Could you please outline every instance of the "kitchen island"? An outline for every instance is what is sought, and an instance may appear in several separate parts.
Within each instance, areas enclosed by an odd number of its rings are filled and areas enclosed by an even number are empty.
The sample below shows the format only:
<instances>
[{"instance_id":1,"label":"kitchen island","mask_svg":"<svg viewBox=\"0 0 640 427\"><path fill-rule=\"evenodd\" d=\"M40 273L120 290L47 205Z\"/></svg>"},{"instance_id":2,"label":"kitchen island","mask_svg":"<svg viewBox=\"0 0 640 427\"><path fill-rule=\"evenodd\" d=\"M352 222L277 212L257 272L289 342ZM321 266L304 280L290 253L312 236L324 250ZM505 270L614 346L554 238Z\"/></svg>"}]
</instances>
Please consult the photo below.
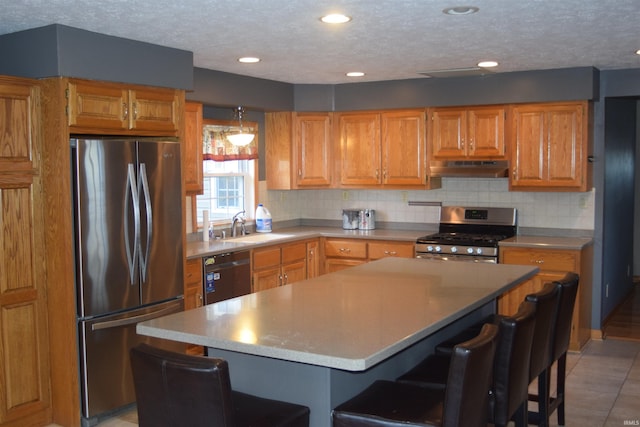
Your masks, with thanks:
<instances>
[{"instance_id":1,"label":"kitchen island","mask_svg":"<svg viewBox=\"0 0 640 427\"><path fill-rule=\"evenodd\" d=\"M495 310L495 300L502 293L536 274L538 268L513 265L480 264L465 262L444 262L415 259L387 258L323 276L221 302L138 324L137 333L208 347L210 356L226 358L230 366L232 386L236 390L307 405L311 408L311 427L330 427L330 412L334 406L356 394L377 378L392 379L405 372L430 352L437 343Z\"/></svg>"}]
</instances>

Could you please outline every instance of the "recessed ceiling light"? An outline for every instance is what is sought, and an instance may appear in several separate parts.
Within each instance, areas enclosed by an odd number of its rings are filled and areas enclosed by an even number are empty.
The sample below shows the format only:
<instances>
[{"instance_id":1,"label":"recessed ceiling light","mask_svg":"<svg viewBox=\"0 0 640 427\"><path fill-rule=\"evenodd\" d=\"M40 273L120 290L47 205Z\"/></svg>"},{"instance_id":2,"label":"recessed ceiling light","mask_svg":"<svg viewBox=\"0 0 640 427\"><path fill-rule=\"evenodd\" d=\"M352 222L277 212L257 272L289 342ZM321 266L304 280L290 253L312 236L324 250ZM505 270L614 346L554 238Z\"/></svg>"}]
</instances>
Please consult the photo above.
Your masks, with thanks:
<instances>
[{"instance_id":1,"label":"recessed ceiling light","mask_svg":"<svg viewBox=\"0 0 640 427\"><path fill-rule=\"evenodd\" d=\"M254 57L242 57L238 59L239 62L244 63L255 63L260 62L260 58Z\"/></svg>"},{"instance_id":2,"label":"recessed ceiling light","mask_svg":"<svg viewBox=\"0 0 640 427\"><path fill-rule=\"evenodd\" d=\"M490 68L498 66L498 62L494 61L482 61L478 63L477 66L483 68Z\"/></svg>"},{"instance_id":3,"label":"recessed ceiling light","mask_svg":"<svg viewBox=\"0 0 640 427\"><path fill-rule=\"evenodd\" d=\"M635 52L635 53L639 55L640 55L640 49Z\"/></svg>"},{"instance_id":4,"label":"recessed ceiling light","mask_svg":"<svg viewBox=\"0 0 640 427\"><path fill-rule=\"evenodd\" d=\"M442 12L448 15L467 15L475 13L479 11L479 7L469 6L458 6L454 7L445 8Z\"/></svg>"},{"instance_id":5,"label":"recessed ceiling light","mask_svg":"<svg viewBox=\"0 0 640 427\"><path fill-rule=\"evenodd\" d=\"M363 72L349 72L345 74L349 77L361 77L365 75L365 73Z\"/></svg>"},{"instance_id":6,"label":"recessed ceiling light","mask_svg":"<svg viewBox=\"0 0 640 427\"><path fill-rule=\"evenodd\" d=\"M352 18L348 16L341 14L336 14L338 13L334 14L331 14L321 17L320 20L325 23L332 24L340 24L345 23L351 21Z\"/></svg>"}]
</instances>

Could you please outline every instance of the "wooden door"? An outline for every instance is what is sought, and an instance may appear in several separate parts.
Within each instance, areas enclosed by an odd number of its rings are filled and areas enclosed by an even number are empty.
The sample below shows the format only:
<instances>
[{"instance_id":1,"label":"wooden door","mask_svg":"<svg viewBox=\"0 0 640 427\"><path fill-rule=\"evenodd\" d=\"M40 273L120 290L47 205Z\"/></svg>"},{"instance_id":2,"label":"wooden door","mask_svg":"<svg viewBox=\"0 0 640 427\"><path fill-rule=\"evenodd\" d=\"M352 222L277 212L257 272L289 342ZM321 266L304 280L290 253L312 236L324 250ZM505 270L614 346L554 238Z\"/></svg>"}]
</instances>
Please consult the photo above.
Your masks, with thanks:
<instances>
[{"instance_id":1,"label":"wooden door","mask_svg":"<svg viewBox=\"0 0 640 427\"><path fill-rule=\"evenodd\" d=\"M185 105L185 126L184 155L183 159L185 183L185 190L187 194L203 194L203 130L202 115L203 109L202 104L198 103L187 102Z\"/></svg>"},{"instance_id":2,"label":"wooden door","mask_svg":"<svg viewBox=\"0 0 640 427\"><path fill-rule=\"evenodd\" d=\"M0 139L0 381L0 425L45 425L51 421L51 409L48 329L45 285L47 281L44 265L44 230L41 170L39 162L41 147L41 134L40 93L36 82L22 79L0 78Z\"/></svg>"},{"instance_id":3,"label":"wooden door","mask_svg":"<svg viewBox=\"0 0 640 427\"><path fill-rule=\"evenodd\" d=\"M294 121L294 137L293 146L295 163L293 169L296 175L295 182L298 187L329 187L332 182L332 131L331 117L329 113L296 113Z\"/></svg>"},{"instance_id":4,"label":"wooden door","mask_svg":"<svg viewBox=\"0 0 640 427\"><path fill-rule=\"evenodd\" d=\"M274 112L265 114L265 165L266 183L268 189L288 190L294 187L292 177L295 173L292 169L293 164L292 153L292 127L293 113L289 112Z\"/></svg>"},{"instance_id":5,"label":"wooden door","mask_svg":"<svg viewBox=\"0 0 640 427\"><path fill-rule=\"evenodd\" d=\"M263 290L270 289L280 286L282 282L282 278L280 266L276 267L260 270L254 270L252 276L252 292L258 292Z\"/></svg>"},{"instance_id":6,"label":"wooden door","mask_svg":"<svg viewBox=\"0 0 640 427\"><path fill-rule=\"evenodd\" d=\"M584 145L582 131L583 108L580 104L552 106L547 111L547 127L548 131L547 152L547 180L549 186L568 187L580 187L582 174L582 168L587 166L582 163Z\"/></svg>"},{"instance_id":7,"label":"wooden door","mask_svg":"<svg viewBox=\"0 0 640 427\"><path fill-rule=\"evenodd\" d=\"M430 112L431 119L430 128L430 137L431 155L433 159L441 159L445 160L466 158L467 153L466 140L467 116L465 108L446 108L444 109L435 109Z\"/></svg>"},{"instance_id":8,"label":"wooden door","mask_svg":"<svg viewBox=\"0 0 640 427\"><path fill-rule=\"evenodd\" d=\"M425 171L426 163L425 124L425 115L423 111L402 111L398 112L383 113L381 117L382 129L383 181L384 185L424 186L426 182L426 175Z\"/></svg>"},{"instance_id":9,"label":"wooden door","mask_svg":"<svg viewBox=\"0 0 640 427\"><path fill-rule=\"evenodd\" d=\"M295 262L282 265L282 285L286 285L307 279L306 258Z\"/></svg>"},{"instance_id":10,"label":"wooden door","mask_svg":"<svg viewBox=\"0 0 640 427\"><path fill-rule=\"evenodd\" d=\"M381 184L382 180L380 143L380 115L376 113L351 113L339 115L339 135L341 158L341 184L363 186Z\"/></svg>"},{"instance_id":11,"label":"wooden door","mask_svg":"<svg viewBox=\"0 0 640 427\"><path fill-rule=\"evenodd\" d=\"M141 131L153 131L162 132L163 134L177 132L179 123L178 118L178 110L179 104L177 94L174 90L154 89L151 88L147 89L136 88L135 90L129 90L129 100L130 104L129 121L129 128Z\"/></svg>"},{"instance_id":12,"label":"wooden door","mask_svg":"<svg viewBox=\"0 0 640 427\"><path fill-rule=\"evenodd\" d=\"M479 159L506 159L505 140L505 109L502 107L487 107L468 110L467 119L467 153L470 158Z\"/></svg>"},{"instance_id":13,"label":"wooden door","mask_svg":"<svg viewBox=\"0 0 640 427\"><path fill-rule=\"evenodd\" d=\"M320 275L320 263L319 244L319 240L313 240L306 243L307 256L306 254L307 262L307 278L312 278L316 277Z\"/></svg>"},{"instance_id":14,"label":"wooden door","mask_svg":"<svg viewBox=\"0 0 640 427\"><path fill-rule=\"evenodd\" d=\"M67 87L67 104L68 124L73 132L80 132L84 129L124 130L129 128L130 111L129 98L129 91L122 86L110 84L102 84L86 81L70 81Z\"/></svg>"}]
</instances>

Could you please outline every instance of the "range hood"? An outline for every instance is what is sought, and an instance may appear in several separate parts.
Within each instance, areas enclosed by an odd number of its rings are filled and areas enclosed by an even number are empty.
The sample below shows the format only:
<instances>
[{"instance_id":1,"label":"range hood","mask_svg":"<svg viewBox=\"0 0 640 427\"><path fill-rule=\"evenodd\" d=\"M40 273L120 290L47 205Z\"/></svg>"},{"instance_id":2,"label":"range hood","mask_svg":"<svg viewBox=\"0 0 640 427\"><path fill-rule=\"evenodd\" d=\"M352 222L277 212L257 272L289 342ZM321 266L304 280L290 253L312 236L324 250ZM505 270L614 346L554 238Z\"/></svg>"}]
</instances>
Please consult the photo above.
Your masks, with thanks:
<instances>
[{"instance_id":1,"label":"range hood","mask_svg":"<svg viewBox=\"0 0 640 427\"><path fill-rule=\"evenodd\" d=\"M507 177L509 172L509 164L507 160L497 161L473 161L451 160L446 160L442 161L430 161L430 173L432 177L477 177L492 178Z\"/></svg>"}]
</instances>

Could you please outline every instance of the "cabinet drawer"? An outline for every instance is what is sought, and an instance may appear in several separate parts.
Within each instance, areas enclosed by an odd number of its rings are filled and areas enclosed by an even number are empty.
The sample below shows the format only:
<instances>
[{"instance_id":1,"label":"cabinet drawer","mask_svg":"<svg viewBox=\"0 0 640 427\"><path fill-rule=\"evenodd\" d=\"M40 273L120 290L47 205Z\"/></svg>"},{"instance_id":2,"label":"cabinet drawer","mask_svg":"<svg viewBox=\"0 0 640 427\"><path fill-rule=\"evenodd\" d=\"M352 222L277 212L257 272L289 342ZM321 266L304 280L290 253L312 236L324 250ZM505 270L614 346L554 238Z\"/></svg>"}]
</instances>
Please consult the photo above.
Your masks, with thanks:
<instances>
[{"instance_id":1,"label":"cabinet drawer","mask_svg":"<svg viewBox=\"0 0 640 427\"><path fill-rule=\"evenodd\" d=\"M567 250L547 250L525 249L509 249L503 251L501 263L510 264L530 265L538 267L544 271L570 271L577 272L578 266L578 255L576 252Z\"/></svg>"},{"instance_id":2,"label":"cabinet drawer","mask_svg":"<svg viewBox=\"0 0 640 427\"><path fill-rule=\"evenodd\" d=\"M281 265L280 264L280 247L279 246L275 247L271 247L262 249L257 249L253 251L253 270L259 269L277 266Z\"/></svg>"},{"instance_id":3,"label":"cabinet drawer","mask_svg":"<svg viewBox=\"0 0 640 427\"><path fill-rule=\"evenodd\" d=\"M325 256L330 257L356 258L367 259L367 242L363 241L359 241L332 239L325 240Z\"/></svg>"},{"instance_id":4,"label":"cabinet drawer","mask_svg":"<svg viewBox=\"0 0 640 427\"><path fill-rule=\"evenodd\" d=\"M289 244L291 245L282 246L281 259L282 264L287 264L296 261L301 260L306 258L306 242L298 242L300 243Z\"/></svg>"},{"instance_id":5,"label":"cabinet drawer","mask_svg":"<svg viewBox=\"0 0 640 427\"><path fill-rule=\"evenodd\" d=\"M411 242L409 243L385 242L369 242L368 246L369 258L372 260L388 257L395 257L414 258L414 248L415 244Z\"/></svg>"},{"instance_id":6,"label":"cabinet drawer","mask_svg":"<svg viewBox=\"0 0 640 427\"><path fill-rule=\"evenodd\" d=\"M187 286L192 285L196 285L201 286L202 280L202 263L201 259L191 259L186 261L185 282Z\"/></svg>"}]
</instances>

